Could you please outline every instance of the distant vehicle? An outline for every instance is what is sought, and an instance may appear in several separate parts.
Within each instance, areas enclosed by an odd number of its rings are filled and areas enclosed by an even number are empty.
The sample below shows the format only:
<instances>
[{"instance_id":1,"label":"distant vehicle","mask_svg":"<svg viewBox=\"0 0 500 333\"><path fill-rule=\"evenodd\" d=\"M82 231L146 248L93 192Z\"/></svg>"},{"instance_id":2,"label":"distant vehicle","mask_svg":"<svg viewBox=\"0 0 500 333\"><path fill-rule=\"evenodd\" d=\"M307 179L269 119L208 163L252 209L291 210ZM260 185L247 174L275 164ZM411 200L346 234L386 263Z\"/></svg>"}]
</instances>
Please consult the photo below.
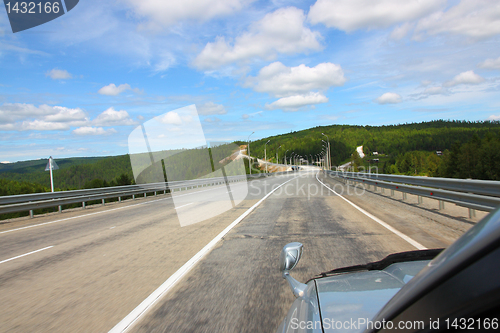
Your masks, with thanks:
<instances>
[{"instance_id":1,"label":"distant vehicle","mask_svg":"<svg viewBox=\"0 0 500 333\"><path fill-rule=\"evenodd\" d=\"M300 170L300 167L298 166L292 166L292 171L296 171Z\"/></svg>"},{"instance_id":2,"label":"distant vehicle","mask_svg":"<svg viewBox=\"0 0 500 333\"><path fill-rule=\"evenodd\" d=\"M301 256L303 247L301 243L289 243L283 249L280 256L280 270L292 289L296 299L286 317L278 328L277 333L307 332L390 332L395 330L435 332L471 329L484 332L498 331L500 310L500 208L486 217L467 232L446 250L439 249L415 251L392 254L380 261L356 266L341 268L320 274L303 284L291 277L289 272L296 266Z\"/></svg>"}]
</instances>

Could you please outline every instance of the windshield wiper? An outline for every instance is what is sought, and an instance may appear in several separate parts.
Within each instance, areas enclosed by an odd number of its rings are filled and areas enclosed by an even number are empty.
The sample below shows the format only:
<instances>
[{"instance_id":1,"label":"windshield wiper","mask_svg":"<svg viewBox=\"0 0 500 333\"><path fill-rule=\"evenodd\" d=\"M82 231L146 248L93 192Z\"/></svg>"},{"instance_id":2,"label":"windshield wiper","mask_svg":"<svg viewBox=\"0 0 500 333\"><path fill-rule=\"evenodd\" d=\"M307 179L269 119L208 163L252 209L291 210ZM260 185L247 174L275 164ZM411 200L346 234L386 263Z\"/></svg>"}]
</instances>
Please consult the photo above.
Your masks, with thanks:
<instances>
[{"instance_id":1,"label":"windshield wiper","mask_svg":"<svg viewBox=\"0 0 500 333\"><path fill-rule=\"evenodd\" d=\"M382 270L395 263L404 262L427 260L432 260L444 249L439 249L418 250L403 252L392 254L379 261L368 263L367 264L344 267L321 273L313 278L320 278L338 274L359 271Z\"/></svg>"}]
</instances>

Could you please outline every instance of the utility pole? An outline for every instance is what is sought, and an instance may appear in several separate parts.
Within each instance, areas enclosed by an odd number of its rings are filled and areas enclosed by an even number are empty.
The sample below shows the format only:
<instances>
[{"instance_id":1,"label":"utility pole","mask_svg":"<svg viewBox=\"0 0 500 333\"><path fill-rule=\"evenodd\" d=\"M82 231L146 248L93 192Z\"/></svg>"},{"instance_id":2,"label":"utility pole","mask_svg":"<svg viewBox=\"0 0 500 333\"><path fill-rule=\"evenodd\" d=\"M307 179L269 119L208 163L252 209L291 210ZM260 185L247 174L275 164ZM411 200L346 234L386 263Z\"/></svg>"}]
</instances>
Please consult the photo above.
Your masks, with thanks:
<instances>
[{"instance_id":1,"label":"utility pole","mask_svg":"<svg viewBox=\"0 0 500 333\"><path fill-rule=\"evenodd\" d=\"M326 134L322 133L325 137L327 137L328 144L327 159L327 164L328 170L331 170L331 166L330 165L331 161L330 150L330 145L329 138Z\"/></svg>"},{"instance_id":2,"label":"utility pole","mask_svg":"<svg viewBox=\"0 0 500 333\"><path fill-rule=\"evenodd\" d=\"M59 168L53 159L51 155L49 158L49 160L45 169L45 171L50 171L51 190L51 192L54 192L53 175L53 170L55 170L59 169Z\"/></svg>"},{"instance_id":3,"label":"utility pole","mask_svg":"<svg viewBox=\"0 0 500 333\"><path fill-rule=\"evenodd\" d=\"M249 160L249 170L251 175L252 172L252 159L250 153L250 145L249 140L250 136L254 134L256 132L253 132L248 136L247 141L247 152Z\"/></svg>"},{"instance_id":4,"label":"utility pole","mask_svg":"<svg viewBox=\"0 0 500 333\"><path fill-rule=\"evenodd\" d=\"M270 141L269 139L265 144L265 160L264 158L266 165L266 173L268 173L268 169L267 156L267 145Z\"/></svg>"}]
</instances>

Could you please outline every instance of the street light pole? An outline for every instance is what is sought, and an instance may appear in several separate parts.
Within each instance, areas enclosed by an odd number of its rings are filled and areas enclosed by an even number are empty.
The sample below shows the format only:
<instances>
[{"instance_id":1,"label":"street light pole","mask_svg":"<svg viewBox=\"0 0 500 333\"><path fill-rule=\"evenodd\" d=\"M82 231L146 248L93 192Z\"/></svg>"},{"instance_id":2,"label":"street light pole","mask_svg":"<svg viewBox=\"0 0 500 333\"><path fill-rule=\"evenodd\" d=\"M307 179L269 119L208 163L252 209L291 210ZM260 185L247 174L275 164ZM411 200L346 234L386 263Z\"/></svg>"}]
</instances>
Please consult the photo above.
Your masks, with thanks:
<instances>
[{"instance_id":1,"label":"street light pole","mask_svg":"<svg viewBox=\"0 0 500 333\"><path fill-rule=\"evenodd\" d=\"M270 141L269 139L265 144L265 160L264 158L266 165L266 173L268 173L268 169L267 156L267 145Z\"/></svg>"},{"instance_id":2,"label":"street light pole","mask_svg":"<svg viewBox=\"0 0 500 333\"><path fill-rule=\"evenodd\" d=\"M285 164L285 168L287 166L286 153L290 150L286 150L284 157Z\"/></svg>"}]
</instances>

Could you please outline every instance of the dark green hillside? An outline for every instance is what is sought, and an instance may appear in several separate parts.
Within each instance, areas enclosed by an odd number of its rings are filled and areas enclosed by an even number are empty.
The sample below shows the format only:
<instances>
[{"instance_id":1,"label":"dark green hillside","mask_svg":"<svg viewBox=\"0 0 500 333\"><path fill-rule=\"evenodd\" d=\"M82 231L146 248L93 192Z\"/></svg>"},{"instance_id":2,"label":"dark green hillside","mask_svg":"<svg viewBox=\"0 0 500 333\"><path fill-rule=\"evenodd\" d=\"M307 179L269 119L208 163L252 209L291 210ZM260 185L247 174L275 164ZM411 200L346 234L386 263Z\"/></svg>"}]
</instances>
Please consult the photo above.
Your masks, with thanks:
<instances>
[{"instance_id":1,"label":"dark green hillside","mask_svg":"<svg viewBox=\"0 0 500 333\"><path fill-rule=\"evenodd\" d=\"M266 138L251 143L251 151L252 155L260 158L264 158L264 145L267 140L271 140L267 147L267 158L275 159L276 149L281 145L278 152L281 159L286 150L305 156L314 155L320 153L322 149L321 141L327 138L320 133L328 135L330 141L332 162L333 166L349 161L357 146L364 145L364 153L376 152L387 155L396 156L411 151L423 151L434 152L438 150L443 151L450 149L456 143L463 144L471 140L475 134L481 139L488 133L496 134L500 132L500 122L477 122L436 120L429 122L383 126L363 126L341 125L322 126L301 131Z\"/></svg>"}]
</instances>

